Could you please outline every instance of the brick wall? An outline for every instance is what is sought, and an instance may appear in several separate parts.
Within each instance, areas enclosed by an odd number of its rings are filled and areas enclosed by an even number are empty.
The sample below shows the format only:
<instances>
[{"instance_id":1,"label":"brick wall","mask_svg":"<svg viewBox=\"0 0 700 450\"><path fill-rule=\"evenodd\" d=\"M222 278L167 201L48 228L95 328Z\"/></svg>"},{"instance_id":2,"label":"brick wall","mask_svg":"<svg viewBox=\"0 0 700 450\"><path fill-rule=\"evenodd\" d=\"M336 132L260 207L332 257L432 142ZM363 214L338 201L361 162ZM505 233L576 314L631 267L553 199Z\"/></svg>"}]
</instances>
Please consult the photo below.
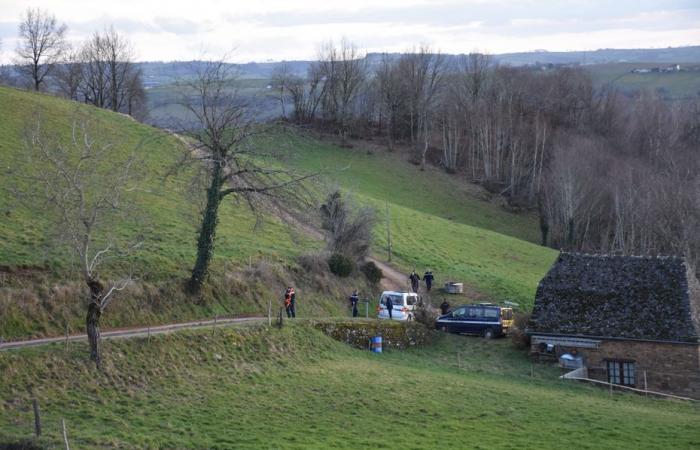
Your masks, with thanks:
<instances>
[{"instance_id":1,"label":"brick wall","mask_svg":"<svg viewBox=\"0 0 700 450\"><path fill-rule=\"evenodd\" d=\"M569 348L557 346L556 351L557 356L575 350L584 357L590 378L607 381L607 368L606 359L628 360L635 362L636 380L636 388L644 389L644 375L646 371L647 388L649 390L700 399L700 344L680 344L630 341L603 340L598 348ZM531 351L536 354L539 350L533 345Z\"/></svg>"}]
</instances>

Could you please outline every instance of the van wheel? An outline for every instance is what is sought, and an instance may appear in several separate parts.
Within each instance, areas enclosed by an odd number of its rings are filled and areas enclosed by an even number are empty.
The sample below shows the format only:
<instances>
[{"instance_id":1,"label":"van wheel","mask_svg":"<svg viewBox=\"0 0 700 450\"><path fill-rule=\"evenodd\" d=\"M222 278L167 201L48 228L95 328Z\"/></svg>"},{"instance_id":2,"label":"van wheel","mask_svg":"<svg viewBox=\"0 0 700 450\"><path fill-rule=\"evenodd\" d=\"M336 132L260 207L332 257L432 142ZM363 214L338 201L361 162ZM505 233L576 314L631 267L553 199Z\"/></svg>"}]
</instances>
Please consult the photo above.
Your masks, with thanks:
<instances>
[{"instance_id":1,"label":"van wheel","mask_svg":"<svg viewBox=\"0 0 700 450\"><path fill-rule=\"evenodd\" d=\"M485 330L483 335L484 339L490 340L491 339L494 337L494 333L492 329L488 329L486 330Z\"/></svg>"}]
</instances>

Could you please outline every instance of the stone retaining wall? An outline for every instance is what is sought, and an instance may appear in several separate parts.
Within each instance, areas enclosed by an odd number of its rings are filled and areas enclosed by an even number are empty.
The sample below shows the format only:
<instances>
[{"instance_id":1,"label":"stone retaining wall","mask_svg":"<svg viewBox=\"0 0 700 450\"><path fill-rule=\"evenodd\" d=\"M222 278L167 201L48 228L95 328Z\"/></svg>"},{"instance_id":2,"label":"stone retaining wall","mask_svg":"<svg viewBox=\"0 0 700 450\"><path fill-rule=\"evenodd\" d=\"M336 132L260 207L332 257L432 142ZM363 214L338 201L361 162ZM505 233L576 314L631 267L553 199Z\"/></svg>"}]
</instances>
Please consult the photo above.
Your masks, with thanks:
<instances>
[{"instance_id":1,"label":"stone retaining wall","mask_svg":"<svg viewBox=\"0 0 700 450\"><path fill-rule=\"evenodd\" d=\"M369 349L369 339L374 336L383 336L383 348L390 348L403 349L428 343L432 334L432 330L428 330L425 326L414 322L393 322L380 320L370 321L349 320L338 322L318 322L313 325L328 336L357 348Z\"/></svg>"}]
</instances>

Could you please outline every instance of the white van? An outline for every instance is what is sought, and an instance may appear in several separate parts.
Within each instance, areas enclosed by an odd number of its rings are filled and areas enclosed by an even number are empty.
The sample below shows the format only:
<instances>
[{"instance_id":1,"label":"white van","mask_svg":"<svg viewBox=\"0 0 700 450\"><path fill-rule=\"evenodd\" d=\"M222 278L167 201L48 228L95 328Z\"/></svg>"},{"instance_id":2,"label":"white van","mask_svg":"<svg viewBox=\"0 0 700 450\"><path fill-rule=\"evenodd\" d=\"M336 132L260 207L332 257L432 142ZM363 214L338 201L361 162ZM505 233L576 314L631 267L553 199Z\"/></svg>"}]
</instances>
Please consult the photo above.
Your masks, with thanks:
<instances>
[{"instance_id":1,"label":"white van","mask_svg":"<svg viewBox=\"0 0 700 450\"><path fill-rule=\"evenodd\" d=\"M389 319L389 314L386 305L386 299L391 298L393 306L392 311L392 320L412 320L414 317L413 312L418 303L418 296L416 293L389 291L384 291L380 297L379 305L377 309L379 319Z\"/></svg>"}]
</instances>

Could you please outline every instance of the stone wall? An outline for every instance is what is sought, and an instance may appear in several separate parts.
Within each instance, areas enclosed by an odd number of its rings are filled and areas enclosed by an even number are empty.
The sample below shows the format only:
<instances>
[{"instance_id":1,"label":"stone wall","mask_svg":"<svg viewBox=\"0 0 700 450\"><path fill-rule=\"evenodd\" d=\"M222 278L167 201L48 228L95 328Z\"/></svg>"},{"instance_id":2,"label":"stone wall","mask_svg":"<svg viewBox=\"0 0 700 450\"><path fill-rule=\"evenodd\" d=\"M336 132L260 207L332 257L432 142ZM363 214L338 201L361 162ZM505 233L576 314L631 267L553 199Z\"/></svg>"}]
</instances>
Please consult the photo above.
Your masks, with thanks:
<instances>
[{"instance_id":1,"label":"stone wall","mask_svg":"<svg viewBox=\"0 0 700 450\"><path fill-rule=\"evenodd\" d=\"M423 344L429 342L432 331L419 323L378 320L369 321L359 320L316 322L314 326L328 336L357 348L369 349L369 339L374 336L383 336L383 348L393 348L402 349Z\"/></svg>"},{"instance_id":2,"label":"stone wall","mask_svg":"<svg viewBox=\"0 0 700 450\"><path fill-rule=\"evenodd\" d=\"M556 356L574 351L583 356L590 378L604 381L608 381L606 359L626 360L635 362L636 387L644 390L644 375L645 371L648 390L700 399L700 344L681 344L615 340L602 340L598 348L569 348L561 346L556 347ZM534 343L531 349L532 354L537 354L539 350Z\"/></svg>"}]
</instances>

